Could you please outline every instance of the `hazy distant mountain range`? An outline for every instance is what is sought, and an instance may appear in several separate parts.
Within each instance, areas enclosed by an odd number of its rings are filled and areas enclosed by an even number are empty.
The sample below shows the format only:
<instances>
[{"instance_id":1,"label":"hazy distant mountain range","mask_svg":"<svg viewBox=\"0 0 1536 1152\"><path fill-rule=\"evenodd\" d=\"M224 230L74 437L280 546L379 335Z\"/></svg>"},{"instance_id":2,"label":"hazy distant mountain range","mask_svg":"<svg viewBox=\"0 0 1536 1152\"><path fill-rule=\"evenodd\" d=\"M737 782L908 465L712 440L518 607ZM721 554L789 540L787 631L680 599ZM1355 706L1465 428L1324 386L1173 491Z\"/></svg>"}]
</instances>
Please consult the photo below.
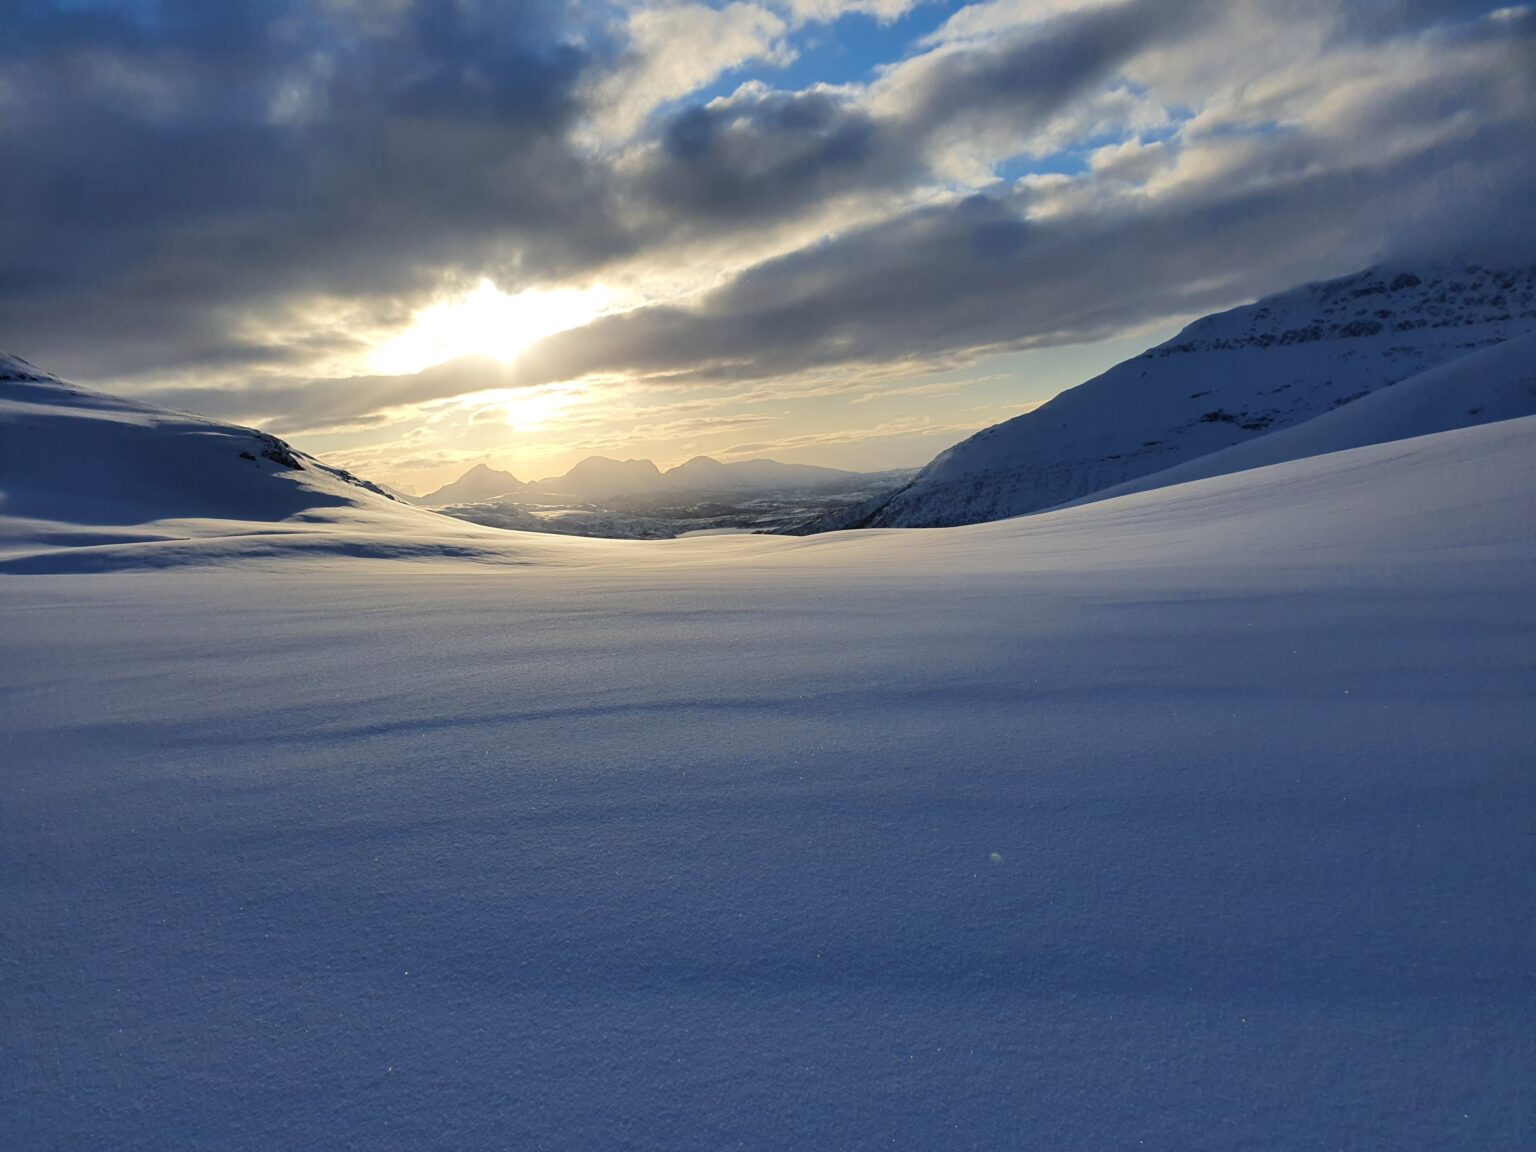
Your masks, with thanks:
<instances>
[{"instance_id":1,"label":"hazy distant mountain range","mask_svg":"<svg viewBox=\"0 0 1536 1152\"><path fill-rule=\"evenodd\" d=\"M862 482L864 474L844 470L760 459L727 463L700 455L664 472L648 459L619 460L591 455L562 475L525 483L512 474L479 463L453 482L413 500L432 507L487 501L506 496L525 498L546 497L565 501L588 502L668 493L741 493L836 487Z\"/></svg>"},{"instance_id":2,"label":"hazy distant mountain range","mask_svg":"<svg viewBox=\"0 0 1536 1152\"><path fill-rule=\"evenodd\" d=\"M455 481L412 502L470 522L500 528L568 535L639 539L658 539L699 533L780 531L867 502L908 482L916 469L863 473L763 459L726 463L701 455L664 472L647 459L616 460L593 455L562 475L529 482L481 463Z\"/></svg>"}]
</instances>

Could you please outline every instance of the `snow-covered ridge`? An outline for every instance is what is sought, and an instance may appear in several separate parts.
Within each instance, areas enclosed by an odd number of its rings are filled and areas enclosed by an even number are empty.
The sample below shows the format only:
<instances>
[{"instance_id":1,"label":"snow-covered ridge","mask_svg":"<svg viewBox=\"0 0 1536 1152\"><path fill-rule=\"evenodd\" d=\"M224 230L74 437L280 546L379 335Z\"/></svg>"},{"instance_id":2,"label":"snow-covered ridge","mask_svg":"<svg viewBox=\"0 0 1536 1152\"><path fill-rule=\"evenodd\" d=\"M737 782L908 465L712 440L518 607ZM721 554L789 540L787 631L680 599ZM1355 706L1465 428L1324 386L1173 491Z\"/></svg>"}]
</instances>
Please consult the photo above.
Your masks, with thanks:
<instances>
[{"instance_id":1,"label":"snow-covered ridge","mask_svg":"<svg viewBox=\"0 0 1536 1152\"><path fill-rule=\"evenodd\" d=\"M58 378L38 368L20 357L0 352L0 383L59 383Z\"/></svg>"},{"instance_id":2,"label":"snow-covered ridge","mask_svg":"<svg viewBox=\"0 0 1536 1152\"><path fill-rule=\"evenodd\" d=\"M0 401L15 413L28 405L64 413L73 408L97 413L114 412L158 417L167 426L181 424L223 429L255 437L262 446L262 456L283 468L318 471L391 500L397 499L384 488L294 448L285 441L271 434L186 413L177 412L127 398L99 392L73 385L19 357L0 352Z\"/></svg>"},{"instance_id":3,"label":"snow-covered ridge","mask_svg":"<svg viewBox=\"0 0 1536 1152\"><path fill-rule=\"evenodd\" d=\"M267 519L314 496L322 503L377 498L394 503L395 498L379 486L297 450L277 436L74 386L16 356L0 354L0 511L9 516L54 518L59 511L110 510L111 522L152 521L187 515Z\"/></svg>"},{"instance_id":4,"label":"snow-covered ridge","mask_svg":"<svg viewBox=\"0 0 1536 1152\"><path fill-rule=\"evenodd\" d=\"M1158 357L1248 347L1263 348L1337 340L1370 338L1385 334L1454 329L1536 321L1536 268L1490 269L1475 265L1457 270L1424 271L1422 275L1406 269L1377 268L1332 281L1303 286L1250 305L1194 321L1172 341L1154 350Z\"/></svg>"},{"instance_id":5,"label":"snow-covered ridge","mask_svg":"<svg viewBox=\"0 0 1536 1152\"><path fill-rule=\"evenodd\" d=\"M813 522L800 531L813 532L850 527L922 527L970 523L1024 514L1067 502L1305 422L1472 352L1536 330L1536 269L1469 266L1412 269L1385 267L1287 292L1193 322L1174 338L1014 419L984 430L937 457L906 488L847 513Z\"/></svg>"},{"instance_id":6,"label":"snow-covered ridge","mask_svg":"<svg viewBox=\"0 0 1536 1152\"><path fill-rule=\"evenodd\" d=\"M1536 332L1466 354L1305 422L1092 494L1079 502L1097 501L1317 456L1527 416L1536 415Z\"/></svg>"}]
</instances>

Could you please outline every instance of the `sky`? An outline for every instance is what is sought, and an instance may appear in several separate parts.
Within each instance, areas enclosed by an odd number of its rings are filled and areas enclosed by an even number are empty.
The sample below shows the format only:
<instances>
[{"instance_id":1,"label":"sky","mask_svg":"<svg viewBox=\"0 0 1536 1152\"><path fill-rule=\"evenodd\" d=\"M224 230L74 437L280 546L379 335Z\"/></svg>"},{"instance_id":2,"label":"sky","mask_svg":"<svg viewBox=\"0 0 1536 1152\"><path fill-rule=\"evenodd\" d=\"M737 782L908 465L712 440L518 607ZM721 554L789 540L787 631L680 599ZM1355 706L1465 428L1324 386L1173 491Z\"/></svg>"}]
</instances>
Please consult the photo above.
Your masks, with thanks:
<instances>
[{"instance_id":1,"label":"sky","mask_svg":"<svg viewBox=\"0 0 1536 1152\"><path fill-rule=\"evenodd\" d=\"M556 474L588 454L650 457L665 467L701 453L872 469L917 466L970 432L1030 408L1212 311L1384 260L1505 259L1531 250L1536 224L1536 7L1446 0L733 0L717 3L634 0L5 0L0 18L0 347L80 383L264 428L367 477L422 492L485 460L527 479Z\"/></svg>"}]
</instances>

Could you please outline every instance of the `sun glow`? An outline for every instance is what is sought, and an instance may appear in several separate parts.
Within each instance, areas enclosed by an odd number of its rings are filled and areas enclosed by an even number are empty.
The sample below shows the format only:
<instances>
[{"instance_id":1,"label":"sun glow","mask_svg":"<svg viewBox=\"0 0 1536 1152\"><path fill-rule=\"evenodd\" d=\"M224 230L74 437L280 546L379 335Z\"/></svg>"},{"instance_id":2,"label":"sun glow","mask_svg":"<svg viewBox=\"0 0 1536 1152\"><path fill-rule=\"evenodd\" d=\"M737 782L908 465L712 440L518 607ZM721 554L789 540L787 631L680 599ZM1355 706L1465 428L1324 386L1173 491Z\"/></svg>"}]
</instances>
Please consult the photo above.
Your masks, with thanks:
<instances>
[{"instance_id":1,"label":"sun glow","mask_svg":"<svg viewBox=\"0 0 1536 1152\"><path fill-rule=\"evenodd\" d=\"M523 390L500 390L486 394L481 398L490 402L482 411L482 420L486 416L497 416L510 428L523 433L543 430L569 409L586 399L584 392L565 386L548 386Z\"/></svg>"},{"instance_id":2,"label":"sun glow","mask_svg":"<svg viewBox=\"0 0 1536 1152\"><path fill-rule=\"evenodd\" d=\"M528 290L511 296L503 292L489 279L483 279L476 288L457 298L441 301L416 312L410 326L376 349L370 359L371 370L390 375L413 373L459 357L484 356L507 362L543 337L587 324L613 307L612 293L600 286L582 289Z\"/></svg>"}]
</instances>

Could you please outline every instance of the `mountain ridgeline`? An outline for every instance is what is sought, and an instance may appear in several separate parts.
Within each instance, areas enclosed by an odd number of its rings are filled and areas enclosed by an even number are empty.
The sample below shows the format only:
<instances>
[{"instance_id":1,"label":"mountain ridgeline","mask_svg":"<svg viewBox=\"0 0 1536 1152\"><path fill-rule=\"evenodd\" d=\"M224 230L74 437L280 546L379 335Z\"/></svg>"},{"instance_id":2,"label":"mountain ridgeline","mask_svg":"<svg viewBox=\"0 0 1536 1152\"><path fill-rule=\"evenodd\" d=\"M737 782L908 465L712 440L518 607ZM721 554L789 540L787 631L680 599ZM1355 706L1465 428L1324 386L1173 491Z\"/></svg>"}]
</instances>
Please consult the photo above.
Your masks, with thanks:
<instances>
[{"instance_id":1,"label":"mountain ridgeline","mask_svg":"<svg viewBox=\"0 0 1536 1152\"><path fill-rule=\"evenodd\" d=\"M726 463L701 455L664 472L648 459L619 460L591 455L563 474L527 483L508 473L479 463L454 482L418 498L415 503L436 507L495 500L499 497L533 498L544 497L575 501L602 501L622 497L694 493L744 493L801 488L838 487L858 478L860 474L843 470L762 459Z\"/></svg>"},{"instance_id":2,"label":"mountain ridgeline","mask_svg":"<svg viewBox=\"0 0 1536 1152\"><path fill-rule=\"evenodd\" d=\"M390 512L406 508L382 487L316 459L271 434L80 388L15 356L0 354L0 521L64 522L89 525L134 525L195 519L268 523L344 509Z\"/></svg>"},{"instance_id":3,"label":"mountain ridgeline","mask_svg":"<svg viewBox=\"0 0 1536 1152\"><path fill-rule=\"evenodd\" d=\"M988 428L941 454L904 487L787 530L794 534L869 527L936 527L1003 519L1126 488L1135 480L1145 488L1196 477L1189 463L1211 457L1217 470L1236 471L1265 456L1239 447L1298 427L1487 348L1536 332L1536 267L1493 268L1474 266L1383 267L1325 283L1309 285L1196 321L1172 339L1012 420ZM1319 443L1343 437L1366 443L1391 439L1385 428L1420 428L1414 435L1536 411L1530 390L1510 375L1520 370L1519 356L1486 360L1475 371L1434 377L1429 389L1437 399L1417 401L1416 417L1382 411L1382 430L1360 420L1320 436ZM1498 401L1486 404L1472 395L1491 374ZM1455 389L1469 389L1467 403L1458 407ZM1282 441L1293 454L1305 440Z\"/></svg>"}]
</instances>

